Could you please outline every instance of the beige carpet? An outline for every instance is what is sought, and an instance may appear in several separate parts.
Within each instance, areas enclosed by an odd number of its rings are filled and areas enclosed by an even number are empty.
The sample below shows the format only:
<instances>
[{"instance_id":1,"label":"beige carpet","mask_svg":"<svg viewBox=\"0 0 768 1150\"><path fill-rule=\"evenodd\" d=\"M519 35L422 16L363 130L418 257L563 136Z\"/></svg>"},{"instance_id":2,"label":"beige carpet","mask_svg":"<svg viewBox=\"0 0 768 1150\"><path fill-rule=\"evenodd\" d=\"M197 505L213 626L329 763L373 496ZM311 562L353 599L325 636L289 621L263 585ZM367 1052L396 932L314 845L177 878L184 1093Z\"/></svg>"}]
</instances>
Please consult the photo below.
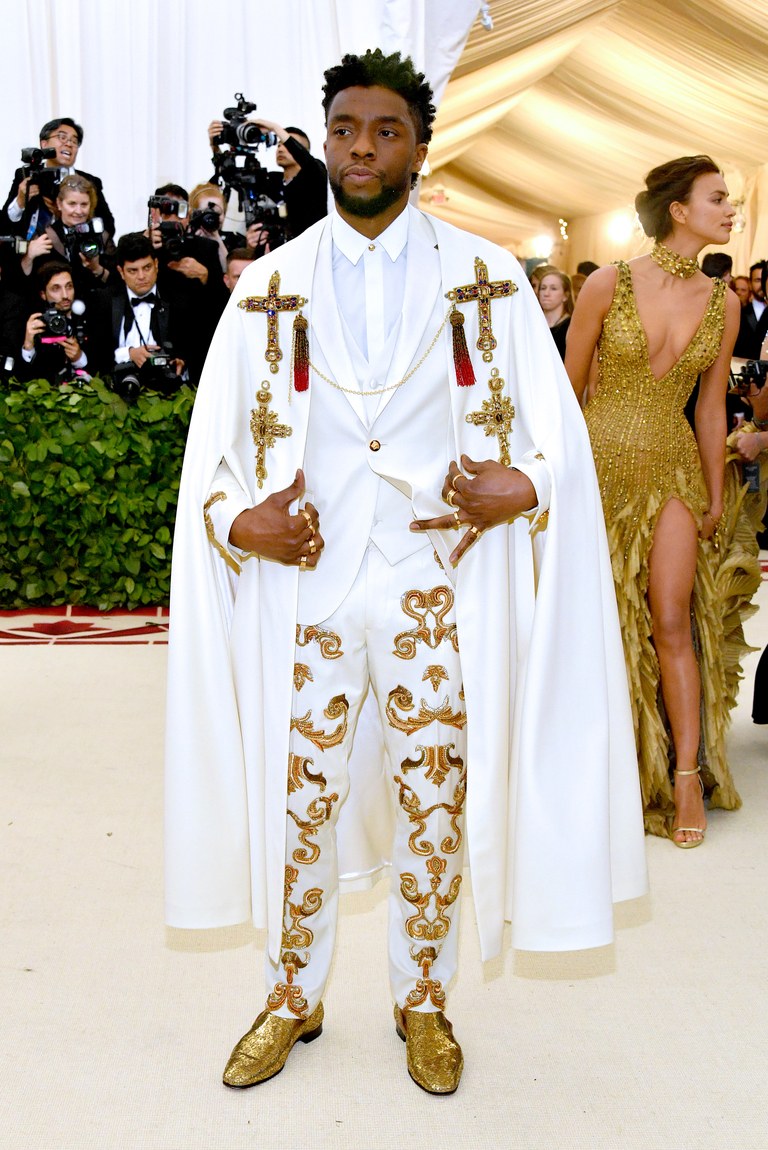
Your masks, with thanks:
<instances>
[{"instance_id":1,"label":"beige carpet","mask_svg":"<svg viewBox=\"0 0 768 1150\"><path fill-rule=\"evenodd\" d=\"M161 760L165 650L162 646L53 646L0 647L3 676L0 841L2 884L0 1147L16 1150L167 1150L454 1148L698 1150L767 1150L768 1130L768 727L753 726L749 716L755 656L750 658L729 747L744 806L739 813L712 812L705 847L685 853L658 839L647 840L653 894L642 903L618 908L615 947L562 956L516 954L481 968L469 898L464 905L460 972L448 1010L465 1051L466 1067L460 1091L450 1098L429 1098L407 1078L403 1045L393 1031L385 961L385 887L344 901L335 971L326 997L327 1025L319 1042L297 1048L281 1076L248 1092L227 1091L219 1081L230 1048L261 1007L263 940L248 927L206 934L164 930L161 901ZM749 624L754 644L768 643L768 584L762 584L762 610Z\"/></svg>"}]
</instances>

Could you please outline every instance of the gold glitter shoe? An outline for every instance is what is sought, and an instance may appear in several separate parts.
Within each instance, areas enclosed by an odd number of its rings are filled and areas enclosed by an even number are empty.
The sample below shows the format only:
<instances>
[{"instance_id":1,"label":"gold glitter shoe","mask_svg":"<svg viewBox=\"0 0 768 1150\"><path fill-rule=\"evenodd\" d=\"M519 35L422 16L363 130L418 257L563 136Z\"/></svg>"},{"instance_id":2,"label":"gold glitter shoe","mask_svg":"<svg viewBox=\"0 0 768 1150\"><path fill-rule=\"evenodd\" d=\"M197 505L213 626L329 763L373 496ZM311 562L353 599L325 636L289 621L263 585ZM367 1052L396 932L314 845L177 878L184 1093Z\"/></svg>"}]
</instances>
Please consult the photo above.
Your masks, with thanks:
<instances>
[{"instance_id":1,"label":"gold glitter shoe","mask_svg":"<svg viewBox=\"0 0 768 1150\"><path fill-rule=\"evenodd\" d=\"M463 1057L461 1047L454 1038L451 1024L440 1011L427 1013L414 1011L404 1012L395 1004L394 1013L397 1033L406 1044L408 1073L416 1084L431 1094L451 1094L458 1088L463 1068Z\"/></svg>"},{"instance_id":2,"label":"gold glitter shoe","mask_svg":"<svg viewBox=\"0 0 768 1150\"><path fill-rule=\"evenodd\" d=\"M307 1020L286 1019L265 1011L260 1014L249 1031L241 1038L233 1050L225 1069L223 1077L223 1084L234 1087L248 1087L265 1081L279 1073L283 1068L296 1041L311 1042L321 1034L324 1015L323 1006L321 1002Z\"/></svg>"}]
</instances>

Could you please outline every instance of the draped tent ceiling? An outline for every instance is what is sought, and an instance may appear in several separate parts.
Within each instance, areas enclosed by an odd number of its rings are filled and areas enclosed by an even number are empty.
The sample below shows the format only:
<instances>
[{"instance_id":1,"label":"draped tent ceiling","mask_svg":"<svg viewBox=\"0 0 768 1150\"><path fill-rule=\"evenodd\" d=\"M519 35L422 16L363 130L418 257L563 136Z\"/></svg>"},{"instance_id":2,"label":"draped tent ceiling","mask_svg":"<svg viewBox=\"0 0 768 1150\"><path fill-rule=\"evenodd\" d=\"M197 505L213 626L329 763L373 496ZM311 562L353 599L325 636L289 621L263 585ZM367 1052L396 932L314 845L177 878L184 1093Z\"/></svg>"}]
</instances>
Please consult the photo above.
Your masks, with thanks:
<instances>
[{"instance_id":1,"label":"draped tent ceiling","mask_svg":"<svg viewBox=\"0 0 768 1150\"><path fill-rule=\"evenodd\" d=\"M637 231L623 241L611 241L604 230L613 212L629 213L646 171L656 164L679 155L707 152L723 168L732 197L745 198L746 227L727 247L740 271L754 258L768 254L768 230L758 217L768 215L768 181L763 166L768 157L768 23L765 4L754 0L623 0L491 0L489 7L494 26L489 33L477 20L444 95L430 152L431 175L423 182L422 203L426 209L471 230L479 231L521 255L538 255L534 238L544 233L560 240L558 218L568 220L568 243L555 245L553 259L572 271L578 259L591 258L601 262L644 249Z\"/></svg>"}]
</instances>

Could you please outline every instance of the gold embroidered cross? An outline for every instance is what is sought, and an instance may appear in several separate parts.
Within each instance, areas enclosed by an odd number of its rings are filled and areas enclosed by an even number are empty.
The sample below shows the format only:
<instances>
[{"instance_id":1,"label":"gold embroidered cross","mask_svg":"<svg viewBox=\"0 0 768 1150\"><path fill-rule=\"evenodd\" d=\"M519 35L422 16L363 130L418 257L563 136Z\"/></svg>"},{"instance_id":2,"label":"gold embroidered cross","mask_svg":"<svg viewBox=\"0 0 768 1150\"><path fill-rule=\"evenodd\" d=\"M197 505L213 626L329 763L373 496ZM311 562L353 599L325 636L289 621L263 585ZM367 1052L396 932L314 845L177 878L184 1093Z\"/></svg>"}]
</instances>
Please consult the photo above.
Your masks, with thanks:
<instances>
[{"instance_id":1,"label":"gold embroidered cross","mask_svg":"<svg viewBox=\"0 0 768 1150\"><path fill-rule=\"evenodd\" d=\"M482 353L482 357L485 362L491 362L497 343L492 331L491 318L491 299L512 296L518 287L510 280L505 280L489 282L487 266L479 257L475 257L475 283L458 287L446 293L446 297L455 303L462 303L476 301L478 306L479 334L476 346Z\"/></svg>"},{"instance_id":2,"label":"gold embroidered cross","mask_svg":"<svg viewBox=\"0 0 768 1150\"><path fill-rule=\"evenodd\" d=\"M482 410L466 414L466 423L485 428L485 436L496 436L499 444L500 463L505 466L509 466L511 461L509 453L509 436L512 430L512 421L515 415L515 410L510 397L501 395L505 382L499 375L498 369L493 369L488 384L492 396L481 403Z\"/></svg>"},{"instance_id":3,"label":"gold embroidered cross","mask_svg":"<svg viewBox=\"0 0 768 1150\"><path fill-rule=\"evenodd\" d=\"M278 313L282 311L288 312L297 311L307 303L307 299L298 295L279 296L280 278L279 272L275 271L270 278L267 296L249 296L239 301L238 307L246 311L267 313L267 348L265 354L271 372L276 373L279 369L279 362L283 357L278 338Z\"/></svg>"},{"instance_id":4,"label":"gold embroidered cross","mask_svg":"<svg viewBox=\"0 0 768 1150\"><path fill-rule=\"evenodd\" d=\"M277 414L268 408L272 397L267 381L262 381L262 388L256 394L258 407L251 412L250 428L253 440L257 450L256 459L256 475L258 487L262 488L268 473L265 465L266 449L274 447L276 440L289 437L292 433L292 427L279 423Z\"/></svg>"}]
</instances>

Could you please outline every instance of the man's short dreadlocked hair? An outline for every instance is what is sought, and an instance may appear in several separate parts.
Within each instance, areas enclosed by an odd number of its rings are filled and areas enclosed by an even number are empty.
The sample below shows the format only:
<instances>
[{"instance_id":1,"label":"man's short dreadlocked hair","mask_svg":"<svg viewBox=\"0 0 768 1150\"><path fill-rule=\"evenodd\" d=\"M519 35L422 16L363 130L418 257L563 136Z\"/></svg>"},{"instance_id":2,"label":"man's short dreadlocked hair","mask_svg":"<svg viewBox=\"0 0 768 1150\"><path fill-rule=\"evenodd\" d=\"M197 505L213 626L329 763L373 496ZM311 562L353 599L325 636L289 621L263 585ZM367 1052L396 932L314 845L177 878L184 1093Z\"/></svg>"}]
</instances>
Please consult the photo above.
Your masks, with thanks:
<instances>
[{"instance_id":1,"label":"man's short dreadlocked hair","mask_svg":"<svg viewBox=\"0 0 768 1150\"><path fill-rule=\"evenodd\" d=\"M431 126L437 112L431 101L433 93L423 73L417 73L410 57L402 58L398 51L386 57L379 48L366 51L364 56L348 54L343 57L341 64L327 70L324 74L325 78L323 107L327 121L330 106L337 93L351 87L367 87L380 86L396 92L407 102L415 123L418 143L428 143L433 135Z\"/></svg>"}]
</instances>

